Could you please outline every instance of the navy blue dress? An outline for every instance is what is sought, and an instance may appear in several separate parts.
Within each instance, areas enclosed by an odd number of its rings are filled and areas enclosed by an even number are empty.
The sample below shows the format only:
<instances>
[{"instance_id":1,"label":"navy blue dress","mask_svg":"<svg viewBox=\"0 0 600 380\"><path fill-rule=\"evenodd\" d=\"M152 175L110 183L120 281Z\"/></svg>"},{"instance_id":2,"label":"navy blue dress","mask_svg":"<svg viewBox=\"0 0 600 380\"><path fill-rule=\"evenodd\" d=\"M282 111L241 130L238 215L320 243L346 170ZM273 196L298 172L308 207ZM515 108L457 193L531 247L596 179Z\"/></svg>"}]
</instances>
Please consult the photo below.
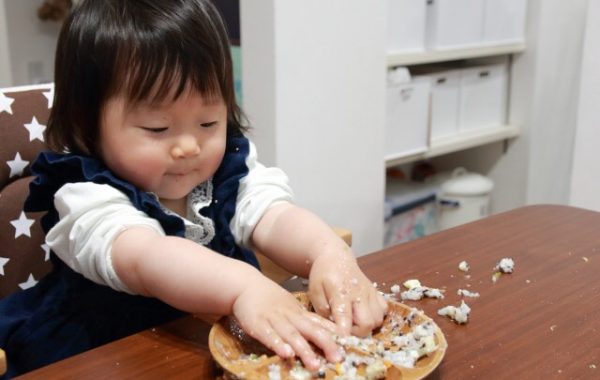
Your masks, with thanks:
<instances>
[{"instance_id":1,"label":"navy blue dress","mask_svg":"<svg viewBox=\"0 0 600 380\"><path fill-rule=\"evenodd\" d=\"M145 329L181 317L184 313L154 298L126 294L88 280L62 262L56 255L52 254L54 269L33 287L13 294L0 301L0 347L6 351L8 362L8 371L3 380L12 377ZM111 185L126 194L134 206L158 221L168 235L184 236L185 228L182 219L164 212L155 197L116 177L101 161L88 156L43 152L31 167L37 178L30 184L30 194L25 206L26 211L48 211L42 219L42 226L46 234L58 221L58 215L53 203L54 193L66 183L89 182ZM240 179L247 175L248 171L245 161L249 151L249 141L241 135L229 135L224 159L213 179L213 203L201 211L203 215L213 220L216 233L208 247L227 256L242 260L258 267L255 255L250 251L237 246L228 224L235 213L236 200Z\"/></svg>"}]
</instances>

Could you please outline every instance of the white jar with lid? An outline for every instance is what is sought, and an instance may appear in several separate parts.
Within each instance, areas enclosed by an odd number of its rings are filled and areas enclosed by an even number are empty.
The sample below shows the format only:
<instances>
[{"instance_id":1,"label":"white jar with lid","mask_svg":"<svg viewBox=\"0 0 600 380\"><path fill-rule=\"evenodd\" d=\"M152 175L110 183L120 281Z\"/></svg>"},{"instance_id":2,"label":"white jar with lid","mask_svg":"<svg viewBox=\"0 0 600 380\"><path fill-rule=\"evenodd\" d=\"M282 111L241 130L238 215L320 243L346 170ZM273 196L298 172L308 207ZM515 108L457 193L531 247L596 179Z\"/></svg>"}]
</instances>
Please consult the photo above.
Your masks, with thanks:
<instances>
[{"instance_id":1,"label":"white jar with lid","mask_svg":"<svg viewBox=\"0 0 600 380\"><path fill-rule=\"evenodd\" d=\"M438 195L439 215L439 228L442 230L473 221L489 215L490 207L490 195L493 188L493 181L483 175L471 172L467 172L464 168L457 168L453 172L451 177L442 183L440 191Z\"/></svg>"}]
</instances>

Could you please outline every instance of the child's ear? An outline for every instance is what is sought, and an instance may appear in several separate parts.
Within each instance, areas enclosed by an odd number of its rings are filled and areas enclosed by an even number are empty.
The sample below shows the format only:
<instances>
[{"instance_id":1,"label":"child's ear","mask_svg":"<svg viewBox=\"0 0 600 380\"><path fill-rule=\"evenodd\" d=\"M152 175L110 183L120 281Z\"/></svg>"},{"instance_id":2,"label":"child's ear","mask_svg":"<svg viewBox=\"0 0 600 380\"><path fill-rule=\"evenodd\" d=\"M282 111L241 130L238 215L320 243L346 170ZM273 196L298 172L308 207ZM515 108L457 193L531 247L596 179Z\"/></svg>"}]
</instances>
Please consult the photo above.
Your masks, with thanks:
<instances>
[{"instance_id":1,"label":"child's ear","mask_svg":"<svg viewBox=\"0 0 600 380\"><path fill-rule=\"evenodd\" d=\"M71 0L45 0L39 8L37 12L38 16L41 20L48 21L63 21L68 15L73 4Z\"/></svg>"}]
</instances>

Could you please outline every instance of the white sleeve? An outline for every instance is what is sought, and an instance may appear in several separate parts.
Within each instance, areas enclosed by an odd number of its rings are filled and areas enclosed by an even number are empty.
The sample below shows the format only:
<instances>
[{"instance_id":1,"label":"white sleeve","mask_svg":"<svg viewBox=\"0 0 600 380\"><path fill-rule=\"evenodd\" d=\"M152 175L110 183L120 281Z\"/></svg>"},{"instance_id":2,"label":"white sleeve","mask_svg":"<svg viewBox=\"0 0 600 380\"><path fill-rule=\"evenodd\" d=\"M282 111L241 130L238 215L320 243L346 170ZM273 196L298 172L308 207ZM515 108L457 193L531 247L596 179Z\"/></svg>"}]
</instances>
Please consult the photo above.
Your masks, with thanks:
<instances>
[{"instance_id":1,"label":"white sleeve","mask_svg":"<svg viewBox=\"0 0 600 380\"><path fill-rule=\"evenodd\" d=\"M112 264L111 253L111 246L117 235L131 226L142 226L150 228L165 236L164 231L158 222L134 207L126 195L111 186L92 183L87 183L69 183L61 187L55 195L54 203L60 219L58 223L49 230L46 236L46 242L50 247L68 266L88 279L102 285L106 285L118 291L134 294L118 277Z\"/></svg>"},{"instance_id":2,"label":"white sleeve","mask_svg":"<svg viewBox=\"0 0 600 380\"><path fill-rule=\"evenodd\" d=\"M237 198L235 213L230 223L230 227L237 244L248 247L250 238L255 227L266 210L275 203L283 201L293 202L293 193L287 176L281 169L274 167L268 168L261 164L257 160L257 153L254 144L250 141L250 147L248 156L246 160L246 164L249 170L248 174L240 180Z\"/></svg>"}]
</instances>

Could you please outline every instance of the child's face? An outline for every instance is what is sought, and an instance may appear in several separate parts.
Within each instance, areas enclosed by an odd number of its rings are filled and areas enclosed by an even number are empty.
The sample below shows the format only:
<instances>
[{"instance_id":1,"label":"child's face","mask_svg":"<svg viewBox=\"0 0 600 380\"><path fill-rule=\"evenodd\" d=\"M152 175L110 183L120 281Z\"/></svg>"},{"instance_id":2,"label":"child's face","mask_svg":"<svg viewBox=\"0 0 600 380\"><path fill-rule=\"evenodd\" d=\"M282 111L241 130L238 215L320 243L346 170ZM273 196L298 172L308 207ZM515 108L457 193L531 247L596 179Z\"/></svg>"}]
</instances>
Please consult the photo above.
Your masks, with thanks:
<instances>
[{"instance_id":1,"label":"child's face","mask_svg":"<svg viewBox=\"0 0 600 380\"><path fill-rule=\"evenodd\" d=\"M177 200L186 196L194 187L210 178L219 167L225 151L227 125L227 110L223 100L208 102L199 94L193 91L186 91L176 101L155 105L143 103L129 108L124 97L118 96L109 99L102 111L100 129L100 152L105 163L115 174L143 190L155 193L160 199Z\"/></svg>"}]
</instances>

